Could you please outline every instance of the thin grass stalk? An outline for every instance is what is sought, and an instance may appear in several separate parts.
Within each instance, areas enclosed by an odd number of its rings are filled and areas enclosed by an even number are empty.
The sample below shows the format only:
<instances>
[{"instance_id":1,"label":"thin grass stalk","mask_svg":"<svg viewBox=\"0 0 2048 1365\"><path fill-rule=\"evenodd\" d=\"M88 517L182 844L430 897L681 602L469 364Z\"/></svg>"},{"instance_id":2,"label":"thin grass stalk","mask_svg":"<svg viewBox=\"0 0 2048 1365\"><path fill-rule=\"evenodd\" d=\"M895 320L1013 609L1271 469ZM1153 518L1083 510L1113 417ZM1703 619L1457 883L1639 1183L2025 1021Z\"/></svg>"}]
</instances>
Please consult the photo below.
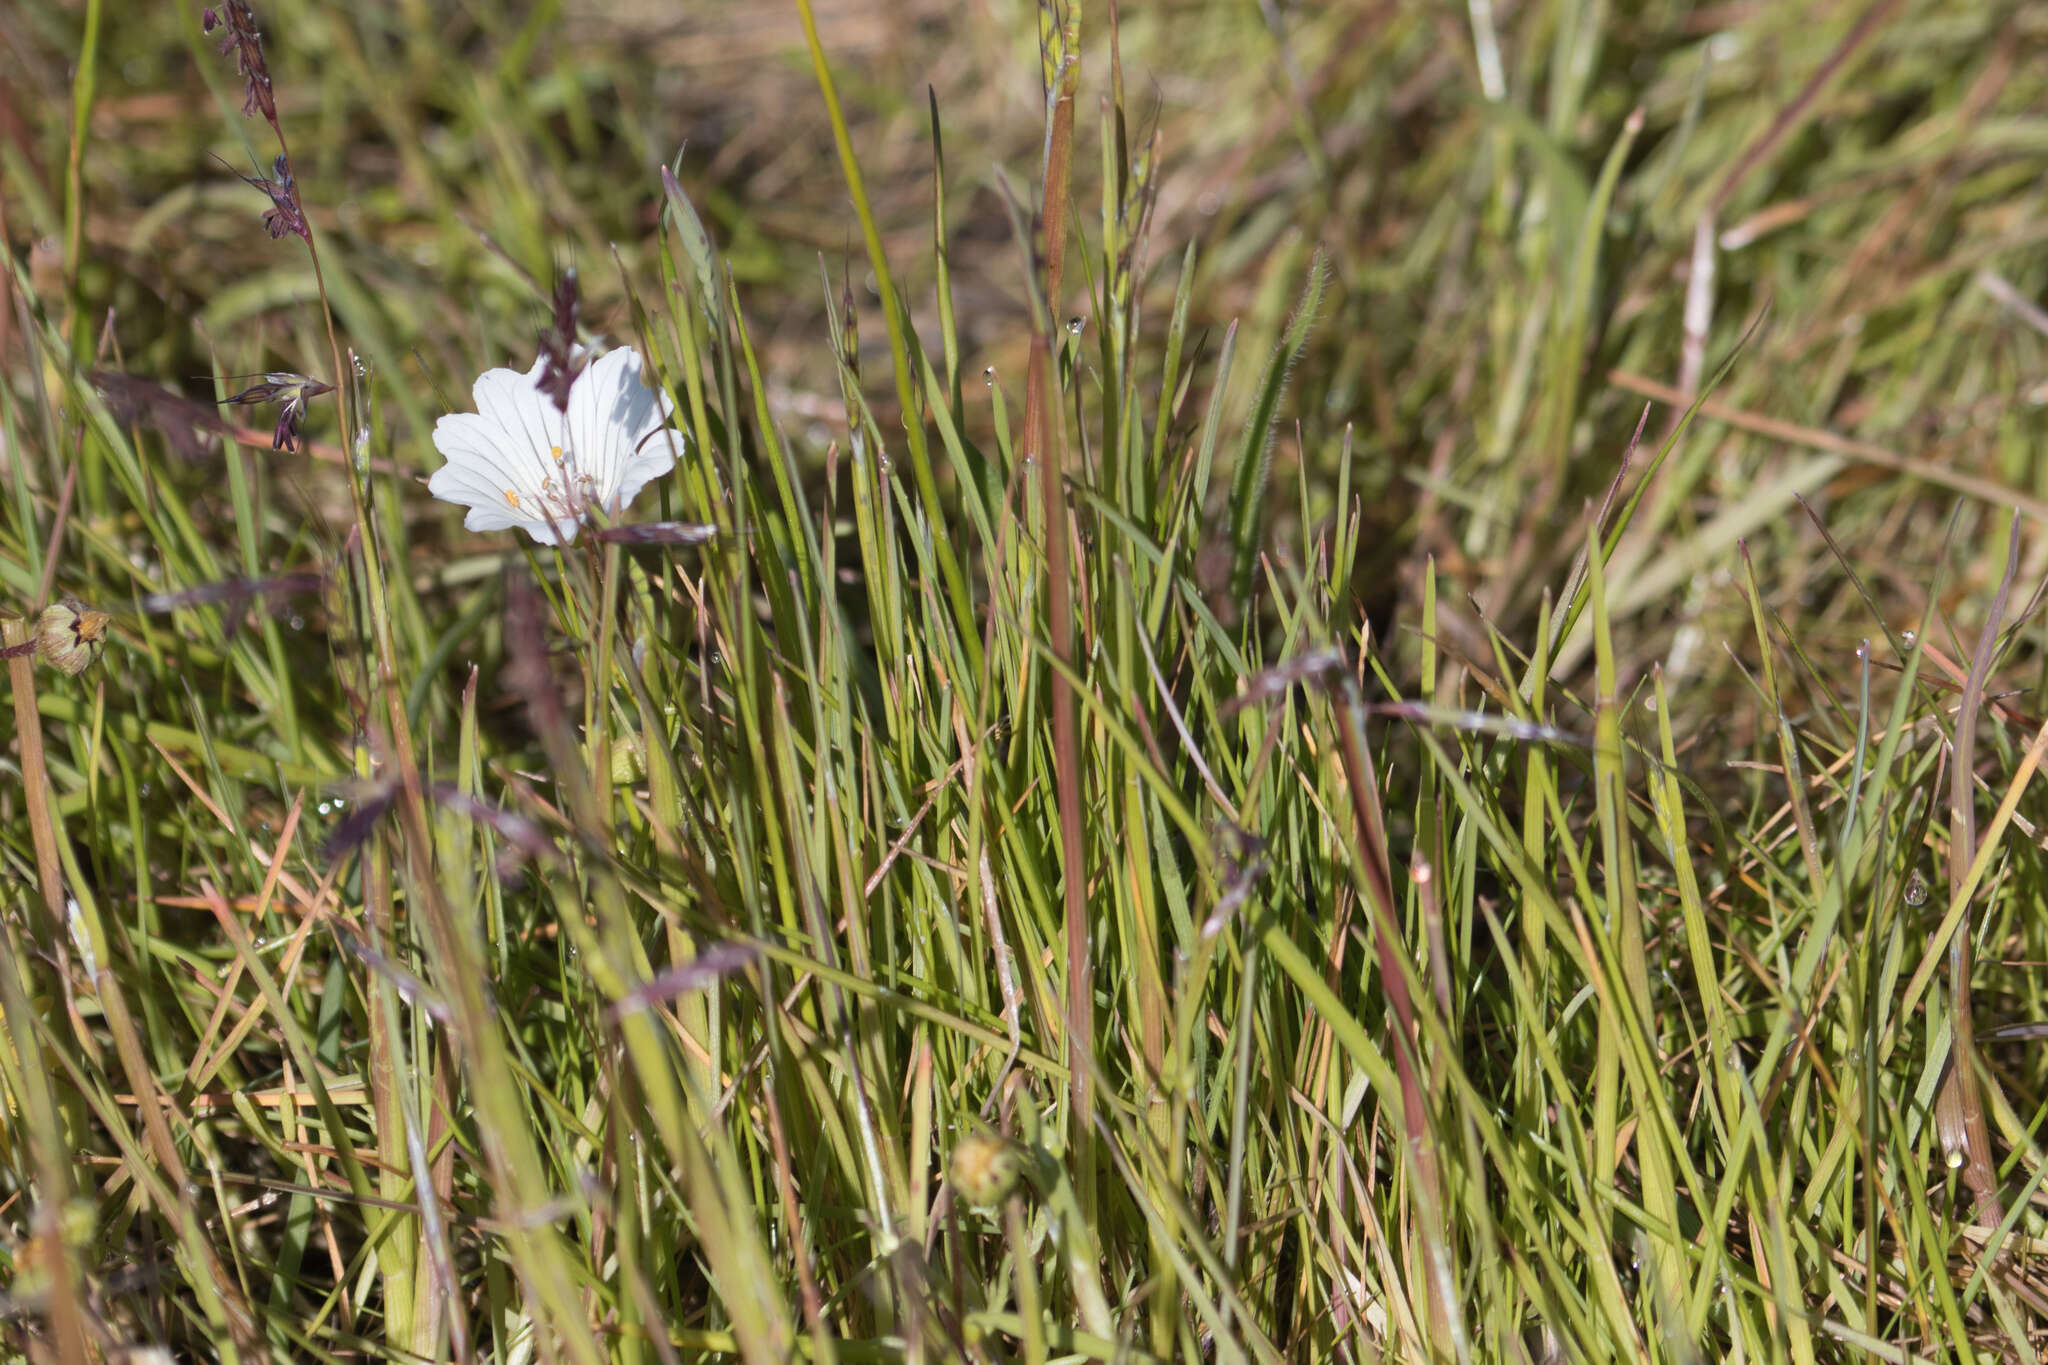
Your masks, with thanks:
<instances>
[{"instance_id":1,"label":"thin grass stalk","mask_svg":"<svg viewBox=\"0 0 2048 1365\"><path fill-rule=\"evenodd\" d=\"M1093 952L1087 905L1086 843L1082 827L1081 757L1074 689L1069 673L1074 656L1072 541L1064 488L1066 454L1058 401L1050 371L1064 271L1075 97L1079 78L1079 14L1076 8L1061 22L1057 15L1042 15L1048 119L1042 207L1036 221L1034 261L1044 266L1042 305L1034 307L1026 384L1026 465L1037 464L1046 560L1048 644L1056 664L1051 685L1064 917L1065 962L1064 1054L1069 1071L1068 1143L1082 1212L1092 1227L1096 1209L1094 1158L1094 1007Z\"/></svg>"},{"instance_id":2,"label":"thin grass stalk","mask_svg":"<svg viewBox=\"0 0 2048 1365\"><path fill-rule=\"evenodd\" d=\"M87 1365L98 1358L87 1332L85 1287L79 1253L68 1228L74 1197L71 1150L34 1022L39 1016L24 987L26 958L12 923L0 925L0 1024L5 1030L5 1052L0 1058L11 1108L25 1130L36 1179L27 1219L35 1255L45 1271L44 1313L61 1365Z\"/></svg>"},{"instance_id":3,"label":"thin grass stalk","mask_svg":"<svg viewBox=\"0 0 2048 1365\"><path fill-rule=\"evenodd\" d=\"M66 913L53 794L49 785L34 673L34 657L18 652L33 645L35 622L11 617L0 621L0 638L10 652L8 667L26 812L31 835L44 914L38 923L37 943L61 962L69 957L65 948L68 920Z\"/></svg>"},{"instance_id":4,"label":"thin grass stalk","mask_svg":"<svg viewBox=\"0 0 2048 1365\"><path fill-rule=\"evenodd\" d=\"M1957 710L1949 803L1949 883L1956 924L1948 944L1953 1033L1947 1073L1936 1101L1936 1118L1943 1146L1952 1159L1960 1153L1962 1174L1973 1198L1979 1227L1996 1227L2003 1218L1984 1107L1975 1040L1971 981L1974 939L1970 871L1978 855L1974 802L1976 734L1985 684L1993 663L2007 600L2018 570L2021 548L2019 512L2013 512L2009 529L2007 562L1974 653Z\"/></svg>"},{"instance_id":5,"label":"thin grass stalk","mask_svg":"<svg viewBox=\"0 0 2048 1365\"><path fill-rule=\"evenodd\" d=\"M1419 1269L1427 1287L1432 1336L1463 1341L1458 1312L1450 1297L1451 1254L1444 1240L1442 1188L1419 1073L1415 1012L1400 954L1400 922L1394 896L1376 780L1359 721L1348 674L1331 708L1338 735L1338 753L1353 810L1352 846L1362 890L1373 916L1372 937L1379 964L1379 980L1394 1022L1393 1054L1401 1104L1398 1117L1418 1199L1414 1221Z\"/></svg>"}]
</instances>

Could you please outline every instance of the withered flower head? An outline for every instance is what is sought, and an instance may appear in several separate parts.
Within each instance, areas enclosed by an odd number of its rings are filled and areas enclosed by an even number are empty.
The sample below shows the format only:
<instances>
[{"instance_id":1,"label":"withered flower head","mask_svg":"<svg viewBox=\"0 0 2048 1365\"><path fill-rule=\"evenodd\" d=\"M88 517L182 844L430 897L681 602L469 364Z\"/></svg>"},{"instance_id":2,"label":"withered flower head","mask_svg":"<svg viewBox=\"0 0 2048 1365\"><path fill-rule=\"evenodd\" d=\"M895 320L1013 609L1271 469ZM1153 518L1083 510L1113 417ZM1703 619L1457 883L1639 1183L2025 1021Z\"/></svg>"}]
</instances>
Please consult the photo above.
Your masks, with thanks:
<instances>
[{"instance_id":1,"label":"withered flower head","mask_svg":"<svg viewBox=\"0 0 2048 1365\"><path fill-rule=\"evenodd\" d=\"M261 382L228 397L225 401L230 404L255 404L283 400L273 437L273 450L295 452L298 448L298 439L307 401L333 391L333 386L302 375L283 372L266 372Z\"/></svg>"},{"instance_id":2,"label":"withered flower head","mask_svg":"<svg viewBox=\"0 0 2048 1365\"><path fill-rule=\"evenodd\" d=\"M224 55L235 54L238 72L245 82L245 98L242 111L246 117L259 112L274 126L278 123L271 81L254 15L244 0L227 0L217 8L210 6L202 11L203 32L212 33L217 26L227 29L219 50Z\"/></svg>"},{"instance_id":3,"label":"withered flower head","mask_svg":"<svg viewBox=\"0 0 2048 1365\"><path fill-rule=\"evenodd\" d=\"M264 225L273 241L290 232L310 241L310 233L301 209L287 157L281 152L274 161L275 180L237 174L248 184L264 192L272 200L272 206L263 216Z\"/></svg>"},{"instance_id":4,"label":"withered flower head","mask_svg":"<svg viewBox=\"0 0 2048 1365\"><path fill-rule=\"evenodd\" d=\"M43 661L72 676L79 674L99 657L108 636L111 618L107 613L87 607L73 597L44 608L37 619L36 652Z\"/></svg>"}]
</instances>

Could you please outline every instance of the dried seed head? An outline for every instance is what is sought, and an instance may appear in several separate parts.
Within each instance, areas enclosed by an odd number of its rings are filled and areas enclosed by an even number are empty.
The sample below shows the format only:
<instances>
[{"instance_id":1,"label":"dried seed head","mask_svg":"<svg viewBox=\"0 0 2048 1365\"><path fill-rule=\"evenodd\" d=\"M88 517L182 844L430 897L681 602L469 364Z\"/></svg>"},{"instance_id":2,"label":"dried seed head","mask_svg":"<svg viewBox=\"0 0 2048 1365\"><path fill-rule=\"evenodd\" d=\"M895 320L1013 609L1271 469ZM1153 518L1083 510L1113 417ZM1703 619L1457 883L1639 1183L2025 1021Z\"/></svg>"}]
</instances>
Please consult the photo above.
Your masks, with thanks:
<instances>
[{"instance_id":1,"label":"dried seed head","mask_svg":"<svg viewBox=\"0 0 2048 1365\"><path fill-rule=\"evenodd\" d=\"M210 34L217 28L225 28L225 36L220 45L221 54L235 56L238 74L244 79L245 97L242 111L245 116L261 113L274 127L278 122L271 82L255 17L245 0L227 0L218 7L207 6L202 13L202 30Z\"/></svg>"},{"instance_id":2,"label":"dried seed head","mask_svg":"<svg viewBox=\"0 0 2048 1365\"><path fill-rule=\"evenodd\" d=\"M290 233L310 242L310 233L301 207L287 156L281 152L274 160L273 169L276 179L238 175L246 183L264 192L272 201L272 207L263 214L263 223L271 239L277 240Z\"/></svg>"},{"instance_id":3,"label":"dried seed head","mask_svg":"<svg viewBox=\"0 0 2048 1365\"><path fill-rule=\"evenodd\" d=\"M37 620L36 649L38 657L69 675L76 676L98 658L108 636L111 618L108 614L85 606L76 600L68 598L44 609Z\"/></svg>"},{"instance_id":4,"label":"dried seed head","mask_svg":"<svg viewBox=\"0 0 2048 1365\"><path fill-rule=\"evenodd\" d=\"M254 404L282 400L273 440L273 449L290 452L298 450L299 434L307 400L333 392L333 386L302 375L269 371L263 375L265 382L245 389L225 399L228 404Z\"/></svg>"},{"instance_id":5,"label":"dried seed head","mask_svg":"<svg viewBox=\"0 0 2048 1365\"><path fill-rule=\"evenodd\" d=\"M542 365L538 386L562 413L567 413L570 390L584 366L584 352L578 341L580 322L580 291L576 271L570 268L562 276L553 294L551 326L542 334L539 352Z\"/></svg>"}]
</instances>

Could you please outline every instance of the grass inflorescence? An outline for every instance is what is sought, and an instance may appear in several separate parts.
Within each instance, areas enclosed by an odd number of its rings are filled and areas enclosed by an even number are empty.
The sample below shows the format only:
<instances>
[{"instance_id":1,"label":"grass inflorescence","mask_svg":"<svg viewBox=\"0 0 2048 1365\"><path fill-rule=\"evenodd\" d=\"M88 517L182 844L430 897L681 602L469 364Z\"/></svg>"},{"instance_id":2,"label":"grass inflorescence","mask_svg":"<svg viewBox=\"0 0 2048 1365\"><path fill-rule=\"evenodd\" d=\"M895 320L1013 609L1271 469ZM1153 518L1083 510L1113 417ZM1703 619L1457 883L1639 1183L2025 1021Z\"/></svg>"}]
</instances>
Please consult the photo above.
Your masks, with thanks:
<instances>
[{"instance_id":1,"label":"grass inflorescence","mask_svg":"<svg viewBox=\"0 0 2048 1365\"><path fill-rule=\"evenodd\" d=\"M2044 1337L2044 911L2038 438L2041 16L2025 6L1696 7L1259 5L1186 20L1064 3L933 33L799 0L782 30L699 29L541 8L522 18L243 3L135 20L31 0L0 58L0 181L4 631L15 737L0 798L0 1343L12 1358L557 1362L2030 1359ZM428 491L436 424L490 367L526 368L565 421L608 368L592 350L632 348L671 407L673 467L624 500L564 495L529 526L471 535ZM704 62L708 42L735 111L775 91L788 127L721 129L700 92L678 97L707 152L658 122L664 60ZM216 102L167 114L105 84L117 73ZM926 40L944 45L913 99L889 84Z\"/></svg>"}]
</instances>

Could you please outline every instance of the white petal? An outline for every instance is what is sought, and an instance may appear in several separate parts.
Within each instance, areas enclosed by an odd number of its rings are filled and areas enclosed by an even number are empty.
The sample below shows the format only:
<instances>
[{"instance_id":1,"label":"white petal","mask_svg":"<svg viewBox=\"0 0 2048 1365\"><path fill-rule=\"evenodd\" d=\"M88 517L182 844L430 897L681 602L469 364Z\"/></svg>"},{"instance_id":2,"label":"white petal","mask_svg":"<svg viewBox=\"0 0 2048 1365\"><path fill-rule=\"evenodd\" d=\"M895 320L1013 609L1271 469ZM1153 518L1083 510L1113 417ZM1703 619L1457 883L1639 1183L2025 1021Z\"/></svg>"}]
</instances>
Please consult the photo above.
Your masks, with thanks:
<instances>
[{"instance_id":1,"label":"white petal","mask_svg":"<svg viewBox=\"0 0 2048 1365\"><path fill-rule=\"evenodd\" d=\"M553 471L552 460L524 445L510 445L499 424L482 415L462 413L442 416L435 427L434 443L449 463L443 470L460 470L494 491L501 500L506 492L515 492L523 499L538 500L545 480ZM443 496L431 480L429 490Z\"/></svg>"},{"instance_id":2,"label":"white petal","mask_svg":"<svg viewBox=\"0 0 2048 1365\"><path fill-rule=\"evenodd\" d=\"M532 452L539 466L553 467L552 451L563 444L563 417L538 385L544 361L538 361L525 375L506 368L493 369L480 376L473 389L479 415L498 426L503 434L499 441L508 453L524 448Z\"/></svg>"},{"instance_id":3,"label":"white petal","mask_svg":"<svg viewBox=\"0 0 2048 1365\"><path fill-rule=\"evenodd\" d=\"M610 446L611 434L606 414L616 395L621 367L636 359L630 350L621 348L600 357L587 366L571 390L568 424L579 462L579 471L593 479L593 494L609 509L616 485L614 463Z\"/></svg>"},{"instance_id":4,"label":"white petal","mask_svg":"<svg viewBox=\"0 0 2048 1365\"><path fill-rule=\"evenodd\" d=\"M676 463L676 453L684 449L684 436L678 431L664 431L658 428L641 445L626 456L618 483L614 514L624 509L648 483L670 471Z\"/></svg>"},{"instance_id":5,"label":"white petal","mask_svg":"<svg viewBox=\"0 0 2048 1365\"><path fill-rule=\"evenodd\" d=\"M584 468L594 476L603 505L611 514L618 512L647 481L664 470L650 469L631 482L627 477L638 443L650 431L658 428L673 405L666 394L642 383L643 362L635 349L619 348L593 361L571 393L570 425L583 450L592 452Z\"/></svg>"},{"instance_id":6,"label":"white petal","mask_svg":"<svg viewBox=\"0 0 2048 1365\"><path fill-rule=\"evenodd\" d=\"M466 529L475 532L492 532L528 524L522 514L501 504L495 507L484 504L477 504L472 506L465 516L464 525Z\"/></svg>"},{"instance_id":7,"label":"white petal","mask_svg":"<svg viewBox=\"0 0 2048 1365\"><path fill-rule=\"evenodd\" d=\"M544 545L569 544L575 540L579 524L574 518L565 518L559 521L537 520L522 521L518 524L538 543Z\"/></svg>"}]
</instances>

